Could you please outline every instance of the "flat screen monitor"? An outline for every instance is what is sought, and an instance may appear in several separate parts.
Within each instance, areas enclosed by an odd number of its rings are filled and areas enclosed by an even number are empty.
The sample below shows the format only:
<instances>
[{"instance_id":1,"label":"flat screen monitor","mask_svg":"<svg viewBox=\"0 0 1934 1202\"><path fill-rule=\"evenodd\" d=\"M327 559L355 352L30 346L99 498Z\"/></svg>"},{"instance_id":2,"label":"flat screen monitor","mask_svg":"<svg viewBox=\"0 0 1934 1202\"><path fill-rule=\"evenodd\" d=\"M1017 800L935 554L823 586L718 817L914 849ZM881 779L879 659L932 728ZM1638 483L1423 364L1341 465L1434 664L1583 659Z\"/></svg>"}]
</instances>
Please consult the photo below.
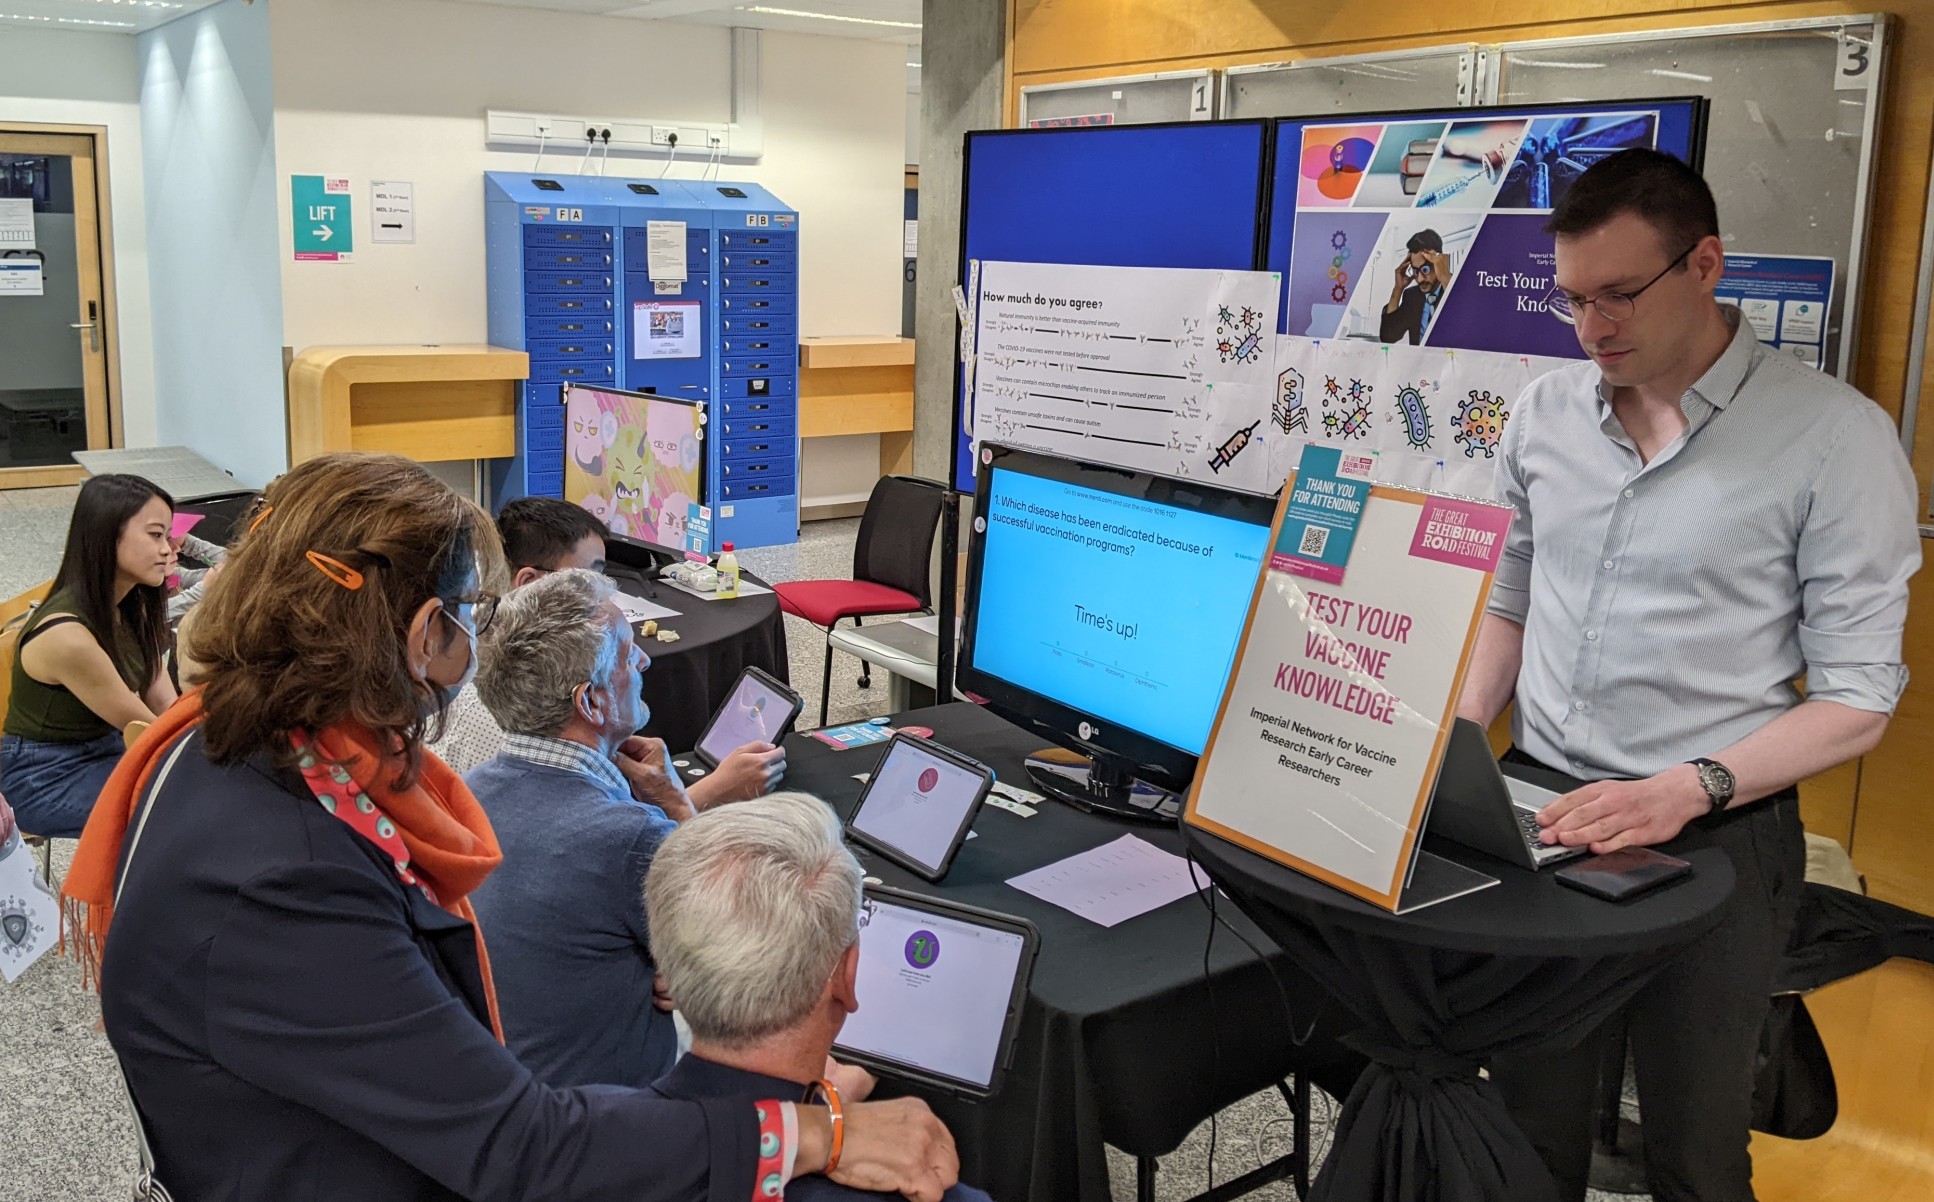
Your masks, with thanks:
<instances>
[{"instance_id":1,"label":"flat screen monitor","mask_svg":"<svg viewBox=\"0 0 1934 1202\"><path fill-rule=\"evenodd\" d=\"M1161 788L1180 790L1191 780L1226 686L1243 625L1269 542L1274 499L984 443L979 447L976 513L971 537L959 680L961 688L986 699L997 713L1057 743Z\"/></svg>"},{"instance_id":2,"label":"flat screen monitor","mask_svg":"<svg viewBox=\"0 0 1934 1202\"><path fill-rule=\"evenodd\" d=\"M689 505L704 504L704 407L700 402L614 389L572 385L565 389L564 498L587 509L614 533L643 542L676 548L684 543Z\"/></svg>"}]
</instances>

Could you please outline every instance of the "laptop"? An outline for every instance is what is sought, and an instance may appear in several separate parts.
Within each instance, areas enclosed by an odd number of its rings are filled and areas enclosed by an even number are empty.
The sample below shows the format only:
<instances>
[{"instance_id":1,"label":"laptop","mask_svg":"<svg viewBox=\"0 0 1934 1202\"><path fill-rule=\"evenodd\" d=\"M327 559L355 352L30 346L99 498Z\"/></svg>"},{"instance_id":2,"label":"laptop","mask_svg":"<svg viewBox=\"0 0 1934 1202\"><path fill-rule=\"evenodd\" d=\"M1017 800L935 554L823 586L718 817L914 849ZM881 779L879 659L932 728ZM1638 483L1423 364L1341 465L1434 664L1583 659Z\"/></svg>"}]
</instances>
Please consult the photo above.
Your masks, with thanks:
<instances>
[{"instance_id":1,"label":"laptop","mask_svg":"<svg viewBox=\"0 0 1934 1202\"><path fill-rule=\"evenodd\" d=\"M872 773L846 825L846 837L928 881L937 882L945 877L994 783L994 774L985 765L932 741L903 732L895 734L878 766Z\"/></svg>"},{"instance_id":2,"label":"laptop","mask_svg":"<svg viewBox=\"0 0 1934 1202\"><path fill-rule=\"evenodd\" d=\"M1586 847L1545 846L1541 841L1536 812L1561 794L1503 775L1484 729L1462 718L1454 720L1427 821L1428 832L1534 871L1587 854Z\"/></svg>"},{"instance_id":3,"label":"laptop","mask_svg":"<svg viewBox=\"0 0 1934 1202\"><path fill-rule=\"evenodd\" d=\"M965 1098L985 1098L998 1091L1000 1078L1009 1065L1039 943L1038 931L1028 920L877 885L865 889L867 914L861 934L857 982L858 1010L848 1017L833 1048L836 1058L861 1064L877 1074L922 1084Z\"/></svg>"}]
</instances>

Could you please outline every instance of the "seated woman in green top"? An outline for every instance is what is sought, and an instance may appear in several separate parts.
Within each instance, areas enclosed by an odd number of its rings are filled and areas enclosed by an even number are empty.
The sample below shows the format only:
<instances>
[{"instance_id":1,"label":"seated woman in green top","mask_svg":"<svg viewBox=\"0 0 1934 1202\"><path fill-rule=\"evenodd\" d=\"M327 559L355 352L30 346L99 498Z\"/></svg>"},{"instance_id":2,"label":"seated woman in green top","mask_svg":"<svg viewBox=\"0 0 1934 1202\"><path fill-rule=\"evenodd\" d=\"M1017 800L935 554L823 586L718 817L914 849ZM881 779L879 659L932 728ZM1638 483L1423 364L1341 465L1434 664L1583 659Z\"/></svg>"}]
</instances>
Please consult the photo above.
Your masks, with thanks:
<instances>
[{"instance_id":1,"label":"seated woman in green top","mask_svg":"<svg viewBox=\"0 0 1934 1202\"><path fill-rule=\"evenodd\" d=\"M77 837L124 748L122 731L133 722L149 722L175 702L177 693L163 666L167 633L165 582L177 559L170 537L174 501L146 479L111 473L90 478L80 491L52 592L23 628L12 669L12 694L0 743L0 778L21 830L46 837Z\"/></svg>"}]
</instances>

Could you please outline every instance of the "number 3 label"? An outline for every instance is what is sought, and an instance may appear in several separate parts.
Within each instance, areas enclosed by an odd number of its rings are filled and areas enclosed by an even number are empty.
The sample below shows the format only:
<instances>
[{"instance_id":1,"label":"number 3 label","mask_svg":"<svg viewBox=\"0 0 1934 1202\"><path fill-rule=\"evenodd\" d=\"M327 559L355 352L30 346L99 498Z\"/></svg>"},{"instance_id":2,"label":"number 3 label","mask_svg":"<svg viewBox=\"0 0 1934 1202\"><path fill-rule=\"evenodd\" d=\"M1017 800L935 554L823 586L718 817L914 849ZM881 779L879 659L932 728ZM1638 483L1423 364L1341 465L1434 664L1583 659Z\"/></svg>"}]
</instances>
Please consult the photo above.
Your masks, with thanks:
<instances>
[{"instance_id":1,"label":"number 3 label","mask_svg":"<svg viewBox=\"0 0 1934 1202\"><path fill-rule=\"evenodd\" d=\"M1871 39L1842 31L1839 38L1839 50L1835 81L1836 90L1870 90L1873 78L1873 47Z\"/></svg>"}]
</instances>

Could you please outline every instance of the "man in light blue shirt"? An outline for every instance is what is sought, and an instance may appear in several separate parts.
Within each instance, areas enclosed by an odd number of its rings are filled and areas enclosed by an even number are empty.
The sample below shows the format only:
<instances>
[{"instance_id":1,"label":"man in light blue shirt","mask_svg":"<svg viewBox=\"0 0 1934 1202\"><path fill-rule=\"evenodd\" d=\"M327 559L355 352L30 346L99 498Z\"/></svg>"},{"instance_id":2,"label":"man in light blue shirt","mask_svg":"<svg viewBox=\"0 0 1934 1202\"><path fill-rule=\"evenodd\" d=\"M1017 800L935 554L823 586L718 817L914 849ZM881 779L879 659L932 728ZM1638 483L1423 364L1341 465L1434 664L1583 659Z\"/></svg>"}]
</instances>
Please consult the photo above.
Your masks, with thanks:
<instances>
[{"instance_id":1,"label":"man in light blue shirt","mask_svg":"<svg viewBox=\"0 0 1934 1202\"><path fill-rule=\"evenodd\" d=\"M1791 926L1805 863L1795 784L1875 747L1907 682L1901 647L1910 576L1920 565L1916 484L1888 415L1851 388L1762 345L1737 311L1714 300L1725 262L1711 191L1692 169L1664 154L1633 150L1605 159L1578 180L1549 222L1557 241L1552 313L1573 323L1589 361L1542 377L1518 401L1498 460L1498 496L1518 511L1458 712L1486 725L1514 700L1514 755L1592 782L1543 810L1544 840L1599 852L1668 842L1696 822L1730 855L1739 879L1720 928L1648 986L1628 1010L1652 1192L1659 1201L1746 1202L1753 1197L1748 1142L1754 1056L1775 968ZM1492 1077L1553 1170L1564 1202L1583 1198L1597 1052L1590 1040L1576 1054L1493 1064Z\"/></svg>"}]
</instances>

